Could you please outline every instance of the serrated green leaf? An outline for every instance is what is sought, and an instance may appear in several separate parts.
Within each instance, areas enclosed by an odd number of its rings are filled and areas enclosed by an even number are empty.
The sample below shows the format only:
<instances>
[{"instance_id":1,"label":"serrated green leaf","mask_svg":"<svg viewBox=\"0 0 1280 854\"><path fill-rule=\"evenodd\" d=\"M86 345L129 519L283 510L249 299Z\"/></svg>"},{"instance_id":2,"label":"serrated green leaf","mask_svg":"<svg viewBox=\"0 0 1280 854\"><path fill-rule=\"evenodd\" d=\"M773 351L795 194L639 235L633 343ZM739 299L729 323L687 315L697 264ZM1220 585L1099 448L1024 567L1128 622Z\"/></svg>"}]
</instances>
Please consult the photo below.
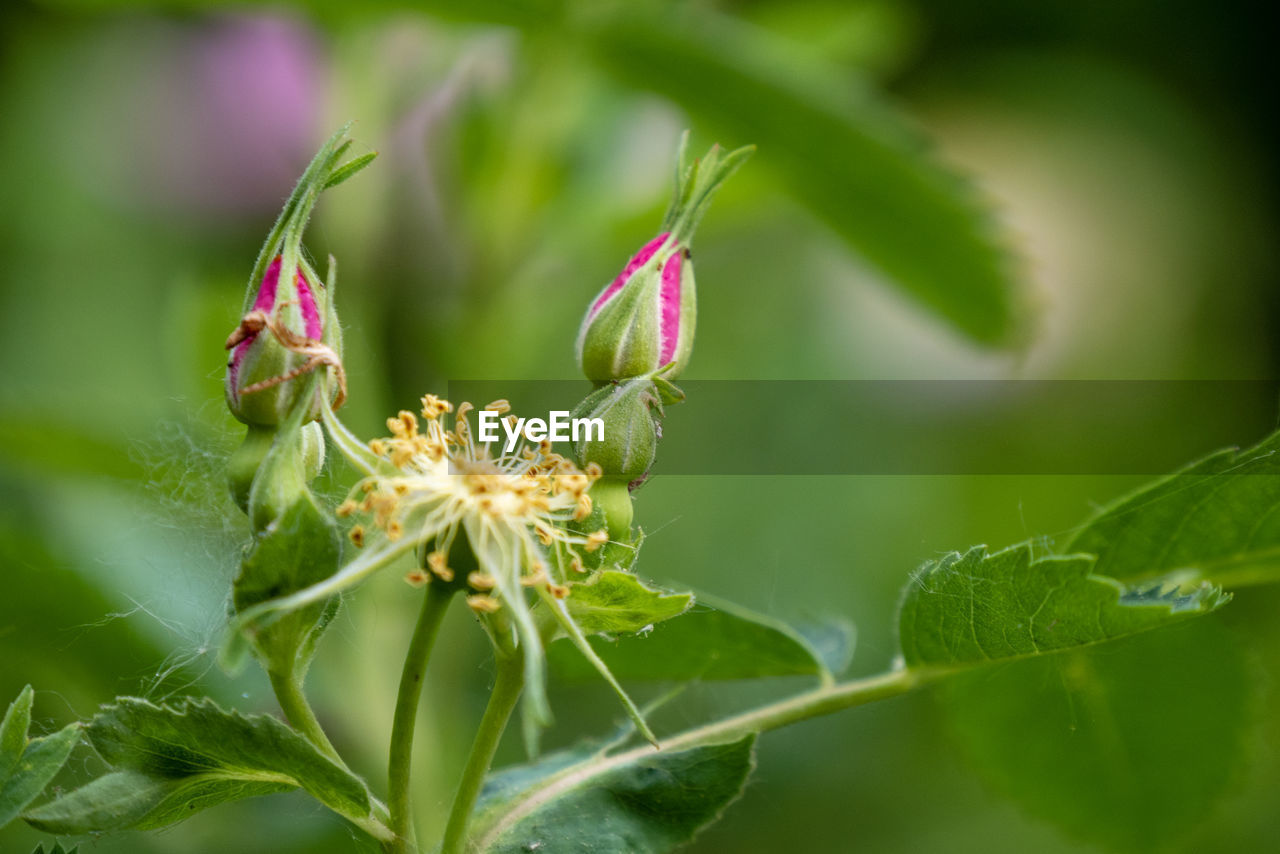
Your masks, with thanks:
<instances>
[{"instance_id":1,"label":"serrated green leaf","mask_svg":"<svg viewBox=\"0 0 1280 854\"><path fill-rule=\"evenodd\" d=\"M693 601L692 594L670 592L648 587L632 573L616 570L606 570L596 573L588 582L572 585L565 606L584 634L617 634L638 632L664 620L680 615L689 608Z\"/></svg>"},{"instance_id":2,"label":"serrated green leaf","mask_svg":"<svg viewBox=\"0 0 1280 854\"><path fill-rule=\"evenodd\" d=\"M661 854L680 846L717 818L739 795L754 766L754 734L737 741L670 752L642 748L614 756L591 755L574 762L581 754L558 754L533 765L504 770L488 780L479 813L473 825L470 849L498 854L585 851Z\"/></svg>"},{"instance_id":3,"label":"serrated green leaf","mask_svg":"<svg viewBox=\"0 0 1280 854\"><path fill-rule=\"evenodd\" d=\"M187 700L174 706L159 706L138 698L122 698L91 719L85 730L96 751L116 770L24 816L30 824L52 833L74 833L113 829L162 827L216 804L299 787L336 812L352 820L368 819L372 803L363 782L322 754L303 737L272 716L247 716L224 710L208 700Z\"/></svg>"},{"instance_id":4,"label":"serrated green leaf","mask_svg":"<svg viewBox=\"0 0 1280 854\"><path fill-rule=\"evenodd\" d=\"M927 563L912 577L902 602L898 624L904 660L912 667L954 667L1027 657L1091 645L1160 627L1217 609L1231 597L1215 586L1202 581L1188 593L1160 580L1130 587L1110 577L1093 574L1090 555L1054 556L1033 560L1030 545L1021 544L990 555L983 546Z\"/></svg>"},{"instance_id":5,"label":"serrated green leaf","mask_svg":"<svg viewBox=\"0 0 1280 854\"><path fill-rule=\"evenodd\" d=\"M167 778L133 770L123 770L109 773L49 803L28 812L23 818L36 829L56 834L75 834L128 829L143 830L157 829L184 820L200 810L226 802L292 790L295 786L287 782L254 781L214 775L196 775L179 778Z\"/></svg>"},{"instance_id":6,"label":"serrated green leaf","mask_svg":"<svg viewBox=\"0 0 1280 854\"><path fill-rule=\"evenodd\" d=\"M77 854L78 850L78 846L69 849L64 849L59 842L55 841L52 848L48 850L48 854ZM45 849L43 844L38 845L33 854L45 854Z\"/></svg>"},{"instance_id":7,"label":"serrated green leaf","mask_svg":"<svg viewBox=\"0 0 1280 854\"><path fill-rule=\"evenodd\" d=\"M1215 621L1197 621L1174 630L1130 638L1097 655L1085 649L988 669L946 687L938 696L963 746L983 775L1033 813L1053 821L1073 835L1123 851L1163 850L1206 817L1226 788L1246 749L1247 710L1257 689L1235 640ZM1117 604L1158 588L1161 579L1189 582L1204 578L1225 583L1257 583L1275 575L1280 531L1276 511L1280 503L1280 437L1273 436L1248 452L1220 452L1110 505L1089 521L1066 547L1096 555L1090 570L1132 594L1117 596ZM1178 606L1163 598L1161 606L1176 618ZM948 637L957 637L955 606ZM1212 606L1212 593L1205 593L1204 606Z\"/></svg>"},{"instance_id":8,"label":"serrated green leaf","mask_svg":"<svg viewBox=\"0 0 1280 854\"><path fill-rule=\"evenodd\" d=\"M653 680L722 680L810 674L825 679L831 677L822 656L800 633L786 623L699 592L692 608L679 616L655 625L652 631L610 639L597 636L589 639L592 647L618 679ZM596 672L568 644L556 643L548 646L548 658L559 675L572 679L592 678Z\"/></svg>"},{"instance_id":9,"label":"serrated green leaf","mask_svg":"<svg viewBox=\"0 0 1280 854\"><path fill-rule=\"evenodd\" d=\"M988 344L1008 344L1020 334L1024 311L1007 256L997 240L994 219L971 186L936 160L919 131L866 86L851 85L850 70L829 68L804 55L803 48L721 15L689 9L676 19L629 7L626 14L595 19L588 35L597 63L624 82L669 97L699 119L709 121L734 142L758 144L760 164L777 170L784 186L898 287L976 341Z\"/></svg>"},{"instance_id":10,"label":"serrated green leaf","mask_svg":"<svg viewBox=\"0 0 1280 854\"><path fill-rule=\"evenodd\" d=\"M1124 580L1188 569L1228 587L1280 581L1280 432L1248 450L1219 452L1104 508L1077 533L1066 548L1097 555L1096 571Z\"/></svg>"},{"instance_id":11,"label":"serrated green leaf","mask_svg":"<svg viewBox=\"0 0 1280 854\"><path fill-rule=\"evenodd\" d=\"M233 584L233 603L237 611L303 589L332 575L342 564L342 536L335 521L317 506L309 493L297 501L266 531L258 536L245 557ZM254 649L269 669L274 668L284 673L304 671L314 651L315 644L331 621L339 605L339 600L335 598L290 612L255 630L252 639Z\"/></svg>"},{"instance_id":12,"label":"serrated green leaf","mask_svg":"<svg viewBox=\"0 0 1280 854\"><path fill-rule=\"evenodd\" d=\"M1215 619L1191 622L1169 631L1136 636L1099 649L1019 661L963 676L946 684L938 694L956 739L984 778L1035 816L1050 820L1074 837L1124 852L1167 851L1207 816L1230 783L1244 752L1254 743L1249 715L1252 676L1245 666L1234 639Z\"/></svg>"},{"instance_id":13,"label":"serrated green leaf","mask_svg":"<svg viewBox=\"0 0 1280 854\"><path fill-rule=\"evenodd\" d=\"M72 724L48 736L28 739L33 692L29 684L10 705L0 726L0 828L7 824L19 815L31 802L35 800L61 769L80 738L80 724Z\"/></svg>"}]
</instances>

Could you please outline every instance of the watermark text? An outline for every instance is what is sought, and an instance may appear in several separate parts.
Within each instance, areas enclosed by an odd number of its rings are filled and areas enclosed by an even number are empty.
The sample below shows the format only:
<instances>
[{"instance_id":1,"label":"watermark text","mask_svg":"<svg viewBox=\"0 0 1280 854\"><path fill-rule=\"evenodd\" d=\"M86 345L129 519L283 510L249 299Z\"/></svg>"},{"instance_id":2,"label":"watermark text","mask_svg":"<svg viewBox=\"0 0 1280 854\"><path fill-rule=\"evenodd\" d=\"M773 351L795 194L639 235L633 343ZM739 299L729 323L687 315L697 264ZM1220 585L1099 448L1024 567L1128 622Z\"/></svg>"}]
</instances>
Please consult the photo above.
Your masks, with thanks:
<instances>
[{"instance_id":1,"label":"watermark text","mask_svg":"<svg viewBox=\"0 0 1280 854\"><path fill-rule=\"evenodd\" d=\"M533 444L545 440L556 442L604 441L604 421L600 418L572 418L569 410L551 410L547 419L537 418L519 418L515 416L501 416L496 412L484 410L479 413L479 441L484 442L495 442L499 440L499 426L505 436L504 454L511 454L522 436Z\"/></svg>"}]
</instances>

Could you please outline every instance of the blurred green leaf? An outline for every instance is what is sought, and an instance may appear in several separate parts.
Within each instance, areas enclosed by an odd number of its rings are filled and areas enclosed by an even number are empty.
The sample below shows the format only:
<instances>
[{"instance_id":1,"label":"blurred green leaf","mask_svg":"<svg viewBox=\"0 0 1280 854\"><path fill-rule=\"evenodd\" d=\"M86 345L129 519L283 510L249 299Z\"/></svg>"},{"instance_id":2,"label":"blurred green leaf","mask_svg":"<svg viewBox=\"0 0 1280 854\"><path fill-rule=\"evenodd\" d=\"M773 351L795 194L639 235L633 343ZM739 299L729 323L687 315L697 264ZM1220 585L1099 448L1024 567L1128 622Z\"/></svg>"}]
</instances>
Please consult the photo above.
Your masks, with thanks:
<instances>
[{"instance_id":1,"label":"blurred green leaf","mask_svg":"<svg viewBox=\"0 0 1280 854\"><path fill-rule=\"evenodd\" d=\"M116 770L23 816L36 828L55 833L74 833L131 828L145 829L166 826L216 804L300 787L333 810L353 821L369 817L372 802L362 781L317 751L307 740L271 716L251 716L225 711L208 700L186 700L175 706L158 706L138 698L122 698L104 709L85 727L90 741L101 756Z\"/></svg>"},{"instance_id":2,"label":"blurred green leaf","mask_svg":"<svg viewBox=\"0 0 1280 854\"><path fill-rule=\"evenodd\" d=\"M1280 432L1245 451L1225 450L1212 455L1167 478L1158 481L1106 507L1078 532L1066 548L1097 555L1096 570L1121 579L1131 579L1178 570L1196 570L1199 575L1229 587L1280 581Z\"/></svg>"},{"instance_id":3,"label":"blurred green leaf","mask_svg":"<svg viewBox=\"0 0 1280 854\"><path fill-rule=\"evenodd\" d=\"M1054 556L1033 560L1030 545L1021 544L990 555L982 546L926 563L911 579L901 606L899 628L903 653L908 666L963 666L1038 655L1095 644L1175 623L1186 618L1214 611L1231 598L1217 587L1203 581L1187 594L1161 579L1139 586L1127 586L1111 578L1091 573L1093 559L1087 555Z\"/></svg>"},{"instance_id":4,"label":"blurred green leaf","mask_svg":"<svg viewBox=\"0 0 1280 854\"><path fill-rule=\"evenodd\" d=\"M1039 661L1025 661L964 677L939 696L964 748L984 775L1034 813L1054 821L1074 835L1124 851L1162 850L1205 818L1226 789L1245 752L1247 712L1258 689L1233 638L1214 621L1199 622L1152 638L1133 638L1098 655L1077 651ZM1091 571L1125 590L1143 590L1163 579L1191 581L1206 577L1224 583L1257 583L1275 575L1280 534L1276 511L1280 504L1280 469L1275 458L1280 436L1273 436L1249 451L1217 453L1106 507L1079 531L1066 548L1096 555ZM966 631L970 601L958 599L946 608L951 620L946 635L961 653L1001 648L1005 641L980 630ZM1086 558L1066 556L1034 562L1031 567L1079 562ZM1036 598L1024 596L1008 607L1027 608ZM1051 617L1043 608L1034 623L1042 628ZM990 609L989 593L979 600L979 614ZM976 577L960 582L972 592ZM1198 591L1217 590L1203 581ZM1101 622L1109 611L1097 610ZM1040 584L1060 583L1043 577Z\"/></svg>"},{"instance_id":5,"label":"blurred green leaf","mask_svg":"<svg viewBox=\"0 0 1280 854\"><path fill-rule=\"evenodd\" d=\"M639 632L654 624L681 614L689 608L693 600L692 594L668 592L648 587L632 573L616 570L604 570L595 574L589 581L571 586L569 596L565 601L566 608L584 634L614 634Z\"/></svg>"},{"instance_id":6,"label":"blurred green leaf","mask_svg":"<svg viewBox=\"0 0 1280 854\"><path fill-rule=\"evenodd\" d=\"M10 705L0 726L0 827L6 825L21 813L44 789L64 765L71 751L80 740L80 724L71 724L51 735L28 740L33 691L29 684Z\"/></svg>"},{"instance_id":7,"label":"blurred green leaf","mask_svg":"<svg viewBox=\"0 0 1280 854\"><path fill-rule=\"evenodd\" d=\"M1010 344L1019 337L1023 311L1008 255L998 242L993 218L969 184L937 161L917 129L847 72L806 58L801 47L722 16L685 10L678 14L651 15L634 11L596 21L588 33L595 61L625 83L665 95L683 106L695 120L710 122L735 143L757 143L760 162L777 169L784 187L815 212L868 261L904 291L976 341L986 344Z\"/></svg>"},{"instance_id":8,"label":"blurred green leaf","mask_svg":"<svg viewBox=\"0 0 1280 854\"><path fill-rule=\"evenodd\" d=\"M1158 633L1133 637L1102 649L1020 661L967 674L947 684L939 694L955 738L986 779L1033 814L1054 822L1073 836L1125 852L1167 850L1213 810L1217 798L1228 787L1250 738L1251 680L1233 639L1217 620L1205 620Z\"/></svg>"},{"instance_id":9,"label":"blurred green leaf","mask_svg":"<svg viewBox=\"0 0 1280 854\"><path fill-rule=\"evenodd\" d=\"M488 780L471 837L473 849L497 854L536 851L625 851L631 854L659 854L677 848L718 817L739 795L754 766L754 734L734 742L666 753L646 748L613 756L594 754L559 754L532 765L503 770Z\"/></svg>"},{"instance_id":10,"label":"blurred green leaf","mask_svg":"<svg viewBox=\"0 0 1280 854\"><path fill-rule=\"evenodd\" d=\"M138 480L146 476L145 468L137 462L130 447L82 424L64 424L52 415L22 417L6 414L0 421L0 458L5 464L47 476L51 472L91 475L122 480Z\"/></svg>"},{"instance_id":11,"label":"blurred green leaf","mask_svg":"<svg viewBox=\"0 0 1280 854\"><path fill-rule=\"evenodd\" d=\"M784 622L700 593L693 607L678 617L655 625L651 631L610 639L596 636L589 643L618 679L655 680L723 680L795 675L831 676L825 660L802 634ZM594 679L595 670L567 644L555 643L548 648L548 658L558 674L571 679ZM841 631L841 627L832 625L831 631Z\"/></svg>"},{"instance_id":12,"label":"blurred green leaf","mask_svg":"<svg viewBox=\"0 0 1280 854\"><path fill-rule=\"evenodd\" d=\"M135 623L116 613L119 607L83 577L67 567L70 560L54 552L59 537L35 511L42 501L50 501L49 494L33 488L19 488L0 476L0 501L11 514L0 521L0 564L4 565L6 595L0 598L0 690L16 690L27 681L52 686L69 707L93 707L118 693L126 676L120 672L123 668L146 668L156 676L147 686L154 690L169 690L191 675L182 665L159 665L167 653L138 633ZM33 650L57 650L58 654L33 654Z\"/></svg>"}]
</instances>

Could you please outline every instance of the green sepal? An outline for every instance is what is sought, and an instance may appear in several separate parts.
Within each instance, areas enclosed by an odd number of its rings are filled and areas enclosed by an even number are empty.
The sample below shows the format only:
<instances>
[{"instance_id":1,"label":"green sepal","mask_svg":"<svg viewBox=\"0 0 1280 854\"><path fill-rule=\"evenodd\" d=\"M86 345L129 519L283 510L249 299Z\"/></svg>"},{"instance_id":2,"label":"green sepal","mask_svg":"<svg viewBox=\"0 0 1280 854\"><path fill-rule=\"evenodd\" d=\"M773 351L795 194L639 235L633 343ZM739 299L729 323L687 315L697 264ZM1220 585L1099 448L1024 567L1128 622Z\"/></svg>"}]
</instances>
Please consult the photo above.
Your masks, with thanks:
<instances>
[{"instance_id":1,"label":"green sepal","mask_svg":"<svg viewBox=\"0 0 1280 854\"><path fill-rule=\"evenodd\" d=\"M233 453L228 463L228 480L232 496L238 506L248 514L250 505L250 496L253 484L278 432L275 428L249 424L244 441ZM325 457L325 441L323 431L318 422L310 422L302 426L298 439L298 451L302 459L304 481L311 482L323 468Z\"/></svg>"},{"instance_id":2,"label":"green sepal","mask_svg":"<svg viewBox=\"0 0 1280 854\"><path fill-rule=\"evenodd\" d=\"M584 634L617 634L641 632L660 622L681 615L693 605L693 594L661 590L647 585L632 573L612 569L599 571L586 581L570 585L570 591L565 603L568 613Z\"/></svg>"},{"instance_id":3,"label":"green sepal","mask_svg":"<svg viewBox=\"0 0 1280 854\"><path fill-rule=\"evenodd\" d=\"M592 392L573 410L572 418L600 419L603 423L603 439L595 440L586 438L592 431L584 431L584 438L575 445L575 454L581 467L597 464L606 476L623 479L628 482L643 478L649 471L656 457L660 431L659 424L664 415L663 396L651 375L618 382L611 382Z\"/></svg>"},{"instance_id":4,"label":"green sepal","mask_svg":"<svg viewBox=\"0 0 1280 854\"><path fill-rule=\"evenodd\" d=\"M756 147L751 145L728 151L716 144L701 158L689 160L688 146L690 134L687 130L682 134L679 150L673 198L659 231L669 232L677 242L687 246L709 205L711 198L724 182L754 154Z\"/></svg>"}]
</instances>

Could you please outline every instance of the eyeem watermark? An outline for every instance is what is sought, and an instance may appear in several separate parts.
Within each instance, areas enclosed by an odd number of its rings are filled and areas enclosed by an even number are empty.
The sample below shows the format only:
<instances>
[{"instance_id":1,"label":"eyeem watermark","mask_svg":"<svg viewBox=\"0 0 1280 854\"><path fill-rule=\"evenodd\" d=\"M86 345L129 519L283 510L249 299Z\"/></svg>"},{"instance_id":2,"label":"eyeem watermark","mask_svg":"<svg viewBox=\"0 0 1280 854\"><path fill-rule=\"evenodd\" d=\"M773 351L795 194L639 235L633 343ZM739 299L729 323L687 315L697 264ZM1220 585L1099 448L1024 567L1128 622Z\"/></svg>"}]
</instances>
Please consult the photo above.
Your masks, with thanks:
<instances>
[{"instance_id":1,"label":"eyeem watermark","mask_svg":"<svg viewBox=\"0 0 1280 854\"><path fill-rule=\"evenodd\" d=\"M509 454L513 452L521 436L532 443L547 440L557 442L604 441L604 421L600 418L572 418L569 410L550 410L548 419L534 418L524 419L512 415L503 416L494 411L484 410L479 413L478 434L481 442L494 442L499 440L498 430L500 425L506 438L504 453Z\"/></svg>"}]
</instances>

